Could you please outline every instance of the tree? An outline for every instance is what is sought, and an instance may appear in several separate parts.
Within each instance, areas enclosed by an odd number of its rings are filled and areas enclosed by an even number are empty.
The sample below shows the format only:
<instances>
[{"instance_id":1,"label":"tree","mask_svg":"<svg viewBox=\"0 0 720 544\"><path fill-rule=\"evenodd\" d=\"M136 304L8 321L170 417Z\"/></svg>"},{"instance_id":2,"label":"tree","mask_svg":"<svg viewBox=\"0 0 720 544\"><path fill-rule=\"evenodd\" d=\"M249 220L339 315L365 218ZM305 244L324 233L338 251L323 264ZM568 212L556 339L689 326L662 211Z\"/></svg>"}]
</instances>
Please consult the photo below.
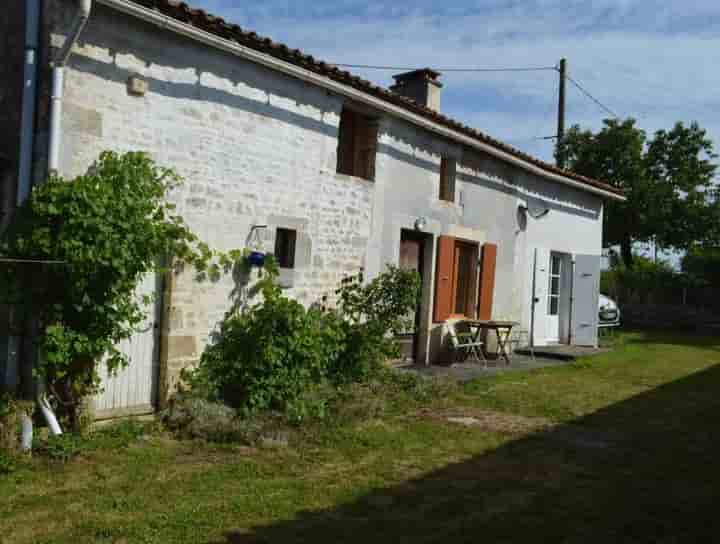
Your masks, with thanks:
<instances>
[{"instance_id":1,"label":"tree","mask_svg":"<svg viewBox=\"0 0 720 544\"><path fill-rule=\"evenodd\" d=\"M160 261L193 264L200 272L218 274L220 268L207 269L213 253L191 232L166 199L167 193L181 181L172 170L156 166L147 155L140 153L117 154L106 151L87 173L69 182L55 176L36 188L0 240L0 256L33 263L2 267L0 280L5 301L14 304L38 325L40 357L35 366L35 374L45 381L74 431L80 424L80 406L84 397L97 392L99 385L98 365L103 358L111 372L129 363L117 347L118 342L131 336L142 318L146 302L135 297L135 288L143 276L163 269Z\"/></svg>"},{"instance_id":2,"label":"tree","mask_svg":"<svg viewBox=\"0 0 720 544\"><path fill-rule=\"evenodd\" d=\"M569 169L583 175L606 182L623 190L627 200L623 202L609 201L605 205L604 224L604 241L607 246L620 245L623 263L631 269L633 262L632 246L637 242L654 241L663 247L681 250L687 250L697 244L711 244L720 239L720 208L713 180L717 166L712 161L715 157L712 143L696 122L687 127L678 122L670 131L660 130L649 140L633 119L622 120L606 119L602 129L597 133L574 126L567 133L562 143Z\"/></svg>"},{"instance_id":3,"label":"tree","mask_svg":"<svg viewBox=\"0 0 720 544\"><path fill-rule=\"evenodd\" d=\"M690 250L682 259L682 270L692 277L714 287L720 287L720 247L698 247Z\"/></svg>"}]
</instances>

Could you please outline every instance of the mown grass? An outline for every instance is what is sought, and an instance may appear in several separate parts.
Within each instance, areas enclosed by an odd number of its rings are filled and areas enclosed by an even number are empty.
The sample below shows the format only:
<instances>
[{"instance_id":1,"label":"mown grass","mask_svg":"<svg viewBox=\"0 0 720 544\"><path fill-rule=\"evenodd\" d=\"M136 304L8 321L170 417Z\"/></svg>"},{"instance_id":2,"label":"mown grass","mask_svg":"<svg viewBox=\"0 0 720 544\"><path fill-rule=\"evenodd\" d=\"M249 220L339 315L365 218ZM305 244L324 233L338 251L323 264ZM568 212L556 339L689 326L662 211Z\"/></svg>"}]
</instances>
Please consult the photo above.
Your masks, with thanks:
<instances>
[{"instance_id":1,"label":"mown grass","mask_svg":"<svg viewBox=\"0 0 720 544\"><path fill-rule=\"evenodd\" d=\"M273 449L179 441L152 429L139 433L129 428L98 434L80 456L65 464L37 458L0 480L0 543L164 542L239 543L280 542L676 542L712 541L717 532L715 498L720 487L720 472L715 467L720 448L720 339L679 335L634 333L621 335L614 351L573 365L484 378L421 402L400 394L376 392L391 399L367 399L373 406L368 417L357 417L363 405L350 410L355 415L307 425L292 435L289 447ZM447 422L447 415L475 416L481 424L468 427Z\"/></svg>"}]
</instances>

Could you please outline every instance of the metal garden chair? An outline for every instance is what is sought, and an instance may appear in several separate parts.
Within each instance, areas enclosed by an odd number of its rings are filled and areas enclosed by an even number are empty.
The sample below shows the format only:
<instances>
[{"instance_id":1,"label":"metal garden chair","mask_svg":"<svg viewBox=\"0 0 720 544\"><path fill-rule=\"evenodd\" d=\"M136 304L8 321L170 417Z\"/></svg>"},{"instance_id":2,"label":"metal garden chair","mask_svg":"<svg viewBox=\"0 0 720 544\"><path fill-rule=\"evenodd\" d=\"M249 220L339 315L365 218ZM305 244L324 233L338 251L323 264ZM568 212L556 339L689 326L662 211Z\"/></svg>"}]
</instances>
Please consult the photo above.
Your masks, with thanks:
<instances>
[{"instance_id":1,"label":"metal garden chair","mask_svg":"<svg viewBox=\"0 0 720 544\"><path fill-rule=\"evenodd\" d=\"M478 332L473 332L468 322L460 320L458 321L447 321L446 324L448 334L450 341L450 347L453 353L453 363L463 361L472 355L478 362L482 362L485 368L487 368L487 361L483 352L484 343L478 339Z\"/></svg>"}]
</instances>

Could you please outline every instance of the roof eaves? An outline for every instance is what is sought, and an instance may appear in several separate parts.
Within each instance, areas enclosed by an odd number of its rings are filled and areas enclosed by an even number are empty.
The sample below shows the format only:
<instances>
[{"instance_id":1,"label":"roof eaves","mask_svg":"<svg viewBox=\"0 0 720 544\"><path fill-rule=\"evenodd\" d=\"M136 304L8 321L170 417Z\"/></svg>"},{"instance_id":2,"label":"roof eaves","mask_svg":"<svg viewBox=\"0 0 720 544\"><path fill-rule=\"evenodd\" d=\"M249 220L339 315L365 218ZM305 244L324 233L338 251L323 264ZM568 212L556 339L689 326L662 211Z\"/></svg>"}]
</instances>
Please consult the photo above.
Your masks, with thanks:
<instances>
[{"instance_id":1,"label":"roof eaves","mask_svg":"<svg viewBox=\"0 0 720 544\"><path fill-rule=\"evenodd\" d=\"M99 0L100 3L116 6L128 2L148 9L221 38L241 45L310 71L376 97L470 137L553 175L575 181L601 191L614 198L624 200L623 191L611 185L552 165L529 155L490 136L398 94L324 62L304 53L298 49L292 49L269 38L260 36L255 32L243 30L239 25L226 22L223 18L210 15L201 9L192 8L185 3L172 0Z\"/></svg>"}]
</instances>

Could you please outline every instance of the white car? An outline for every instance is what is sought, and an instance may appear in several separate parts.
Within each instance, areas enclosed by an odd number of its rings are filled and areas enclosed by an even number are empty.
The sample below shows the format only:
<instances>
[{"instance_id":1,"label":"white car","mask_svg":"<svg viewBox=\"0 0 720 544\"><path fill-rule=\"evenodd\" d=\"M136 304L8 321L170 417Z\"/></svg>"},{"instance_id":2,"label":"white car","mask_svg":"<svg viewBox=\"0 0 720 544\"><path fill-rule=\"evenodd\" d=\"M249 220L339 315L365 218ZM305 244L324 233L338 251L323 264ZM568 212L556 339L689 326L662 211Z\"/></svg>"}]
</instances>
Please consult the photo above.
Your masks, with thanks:
<instances>
[{"instance_id":1,"label":"white car","mask_svg":"<svg viewBox=\"0 0 720 544\"><path fill-rule=\"evenodd\" d=\"M599 327L616 327L620 325L620 319L621 317L620 310L616 302L601 293L599 296Z\"/></svg>"}]
</instances>

